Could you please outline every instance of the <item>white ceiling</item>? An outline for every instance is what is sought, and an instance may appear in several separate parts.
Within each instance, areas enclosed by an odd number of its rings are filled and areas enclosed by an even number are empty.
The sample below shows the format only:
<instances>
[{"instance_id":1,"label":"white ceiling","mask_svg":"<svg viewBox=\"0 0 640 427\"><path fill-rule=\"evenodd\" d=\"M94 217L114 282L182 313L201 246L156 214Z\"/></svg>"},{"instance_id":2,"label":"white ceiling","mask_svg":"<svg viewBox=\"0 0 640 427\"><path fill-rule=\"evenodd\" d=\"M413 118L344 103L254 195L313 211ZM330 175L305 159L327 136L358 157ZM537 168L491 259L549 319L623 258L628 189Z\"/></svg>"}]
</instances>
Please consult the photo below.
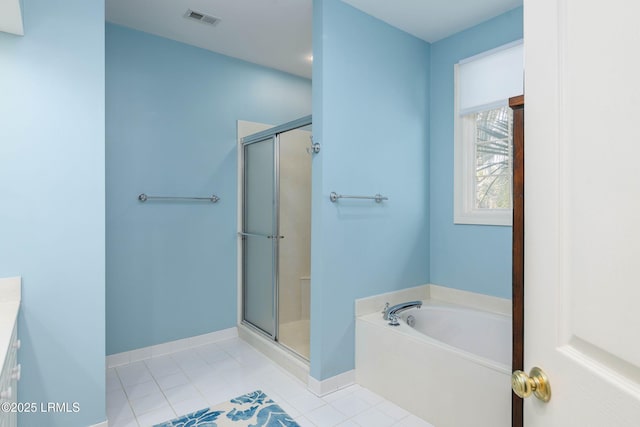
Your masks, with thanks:
<instances>
[{"instance_id":1,"label":"white ceiling","mask_svg":"<svg viewBox=\"0 0 640 427\"><path fill-rule=\"evenodd\" d=\"M473 26L522 5L522 0L378 0L342 0L346 3L419 38L431 43Z\"/></svg>"},{"instance_id":2,"label":"white ceiling","mask_svg":"<svg viewBox=\"0 0 640 427\"><path fill-rule=\"evenodd\" d=\"M312 29L312 0L106 0L106 17L107 21L185 43L244 60L309 78L311 77L311 62L309 58L312 53L311 37ZM184 14L189 9L222 19L217 25L211 26L185 18Z\"/></svg>"},{"instance_id":3,"label":"white ceiling","mask_svg":"<svg viewBox=\"0 0 640 427\"><path fill-rule=\"evenodd\" d=\"M311 78L311 64L312 0L106 0L106 17L107 21L185 43L244 60L301 76ZM433 42L484 21L523 4L521 0L342 0L352 6L426 41ZM221 18L216 26L210 26L184 18L187 9Z\"/></svg>"}]
</instances>

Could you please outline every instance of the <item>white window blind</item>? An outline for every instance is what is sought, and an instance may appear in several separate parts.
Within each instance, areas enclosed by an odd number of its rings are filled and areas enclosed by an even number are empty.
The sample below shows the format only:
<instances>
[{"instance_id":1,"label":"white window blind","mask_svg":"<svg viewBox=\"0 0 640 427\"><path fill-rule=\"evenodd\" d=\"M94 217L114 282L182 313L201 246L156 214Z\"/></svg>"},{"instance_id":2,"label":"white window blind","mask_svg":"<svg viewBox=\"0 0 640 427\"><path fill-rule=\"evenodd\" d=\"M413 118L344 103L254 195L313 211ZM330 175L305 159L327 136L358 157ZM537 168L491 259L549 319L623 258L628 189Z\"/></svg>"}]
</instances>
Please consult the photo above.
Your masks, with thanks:
<instances>
[{"instance_id":1,"label":"white window blind","mask_svg":"<svg viewBox=\"0 0 640 427\"><path fill-rule=\"evenodd\" d=\"M524 62L523 42L518 41L460 61L458 65L458 112L461 116L506 105L507 100L511 97L523 94Z\"/></svg>"}]
</instances>

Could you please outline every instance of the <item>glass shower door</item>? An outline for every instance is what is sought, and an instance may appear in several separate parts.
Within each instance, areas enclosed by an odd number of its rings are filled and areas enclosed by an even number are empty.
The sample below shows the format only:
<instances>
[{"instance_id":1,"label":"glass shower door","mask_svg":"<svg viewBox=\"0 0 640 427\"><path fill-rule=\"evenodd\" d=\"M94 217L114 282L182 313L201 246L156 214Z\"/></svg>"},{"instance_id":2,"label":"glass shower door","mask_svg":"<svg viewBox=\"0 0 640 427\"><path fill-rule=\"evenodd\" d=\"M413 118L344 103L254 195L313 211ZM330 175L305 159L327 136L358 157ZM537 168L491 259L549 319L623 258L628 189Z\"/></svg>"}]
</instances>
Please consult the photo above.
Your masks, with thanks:
<instances>
[{"instance_id":1,"label":"glass shower door","mask_svg":"<svg viewBox=\"0 0 640 427\"><path fill-rule=\"evenodd\" d=\"M277 235L278 222L276 206L277 194L277 136L271 136L266 139L244 145L244 200L242 236L243 248L243 319L274 339L276 335L277 315L276 307L277 295Z\"/></svg>"}]
</instances>

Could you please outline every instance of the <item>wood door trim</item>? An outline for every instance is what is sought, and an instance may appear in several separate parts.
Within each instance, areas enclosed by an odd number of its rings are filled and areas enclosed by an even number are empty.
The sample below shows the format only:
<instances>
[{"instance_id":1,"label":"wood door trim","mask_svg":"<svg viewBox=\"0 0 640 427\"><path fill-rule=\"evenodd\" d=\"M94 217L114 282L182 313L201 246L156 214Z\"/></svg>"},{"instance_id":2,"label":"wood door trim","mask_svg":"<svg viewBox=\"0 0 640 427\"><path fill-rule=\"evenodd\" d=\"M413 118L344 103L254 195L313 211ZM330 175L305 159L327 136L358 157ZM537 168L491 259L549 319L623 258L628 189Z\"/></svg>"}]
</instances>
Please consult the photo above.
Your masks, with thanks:
<instances>
[{"instance_id":1,"label":"wood door trim","mask_svg":"<svg viewBox=\"0 0 640 427\"><path fill-rule=\"evenodd\" d=\"M514 117L513 144L514 161L513 166L513 209L512 238L512 370L524 370L524 95L509 98L509 105L513 110ZM523 400L512 392L512 427L523 427Z\"/></svg>"}]
</instances>

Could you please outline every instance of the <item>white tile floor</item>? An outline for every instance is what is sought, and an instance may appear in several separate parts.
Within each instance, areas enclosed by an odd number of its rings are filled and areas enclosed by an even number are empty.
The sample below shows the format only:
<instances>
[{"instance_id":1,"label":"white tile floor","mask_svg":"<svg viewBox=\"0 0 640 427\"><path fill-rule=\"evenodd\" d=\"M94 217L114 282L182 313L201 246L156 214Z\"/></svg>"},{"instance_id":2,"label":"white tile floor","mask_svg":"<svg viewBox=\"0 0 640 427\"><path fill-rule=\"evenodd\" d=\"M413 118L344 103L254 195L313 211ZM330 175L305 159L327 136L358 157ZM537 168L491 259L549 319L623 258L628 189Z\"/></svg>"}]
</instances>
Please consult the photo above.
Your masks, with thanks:
<instances>
[{"instance_id":1,"label":"white tile floor","mask_svg":"<svg viewBox=\"0 0 640 427\"><path fill-rule=\"evenodd\" d=\"M354 385L320 398L308 391L304 384L287 373L242 340L235 338L216 343L107 370L107 413L110 427L146 427L204 408L215 405L232 398L258 389L262 390L277 403L303 427L359 426L372 427L398 426L405 427L434 427L365 388Z\"/></svg>"}]
</instances>

